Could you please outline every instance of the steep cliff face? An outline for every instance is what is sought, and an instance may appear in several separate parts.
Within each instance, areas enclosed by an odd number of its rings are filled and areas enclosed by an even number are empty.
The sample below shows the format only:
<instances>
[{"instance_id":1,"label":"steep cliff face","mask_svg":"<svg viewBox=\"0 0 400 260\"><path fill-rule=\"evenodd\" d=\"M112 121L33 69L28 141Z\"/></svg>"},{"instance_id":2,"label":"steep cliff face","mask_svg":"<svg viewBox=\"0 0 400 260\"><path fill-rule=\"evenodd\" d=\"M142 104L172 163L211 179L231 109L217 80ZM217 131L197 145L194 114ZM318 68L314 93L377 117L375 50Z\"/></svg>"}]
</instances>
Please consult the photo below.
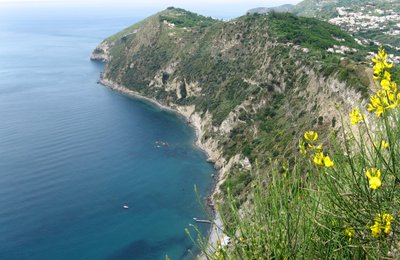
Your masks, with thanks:
<instances>
[{"instance_id":1,"label":"steep cliff face","mask_svg":"<svg viewBox=\"0 0 400 260\"><path fill-rule=\"evenodd\" d=\"M103 77L103 83L123 91L130 91L152 99L183 114L198 131L198 145L207 151L211 158L221 170L220 183L227 177L235 184L235 178L245 179L235 188L240 192L252 179L242 177L248 175L253 163L257 160L262 168L268 164L269 158L287 160L297 153L297 141L303 131L312 129L326 132L332 126L337 128L336 122L339 118L335 107L338 103L344 111L357 104L368 90L369 81L366 77L365 67L325 51L326 45L335 44L357 47L353 39L333 26L312 19L289 17L302 29L311 31L309 37L298 35L293 36L291 31L285 30L288 15L248 15L228 22L224 22L201 16L180 9L170 8L103 41L94 51L92 58L108 62ZM345 73L350 70L356 71L355 77Z\"/></svg>"}]
</instances>

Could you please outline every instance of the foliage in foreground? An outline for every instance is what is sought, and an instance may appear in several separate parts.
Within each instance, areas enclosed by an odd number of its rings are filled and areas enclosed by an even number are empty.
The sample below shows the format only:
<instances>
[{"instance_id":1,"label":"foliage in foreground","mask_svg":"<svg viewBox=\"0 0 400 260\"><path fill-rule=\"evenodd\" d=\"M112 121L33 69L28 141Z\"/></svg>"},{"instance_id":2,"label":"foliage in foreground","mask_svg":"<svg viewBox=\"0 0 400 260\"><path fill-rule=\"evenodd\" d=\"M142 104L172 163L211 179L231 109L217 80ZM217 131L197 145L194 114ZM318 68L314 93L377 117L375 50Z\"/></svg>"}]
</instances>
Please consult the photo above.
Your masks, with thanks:
<instances>
[{"instance_id":1,"label":"foliage in foreground","mask_svg":"<svg viewBox=\"0 0 400 260\"><path fill-rule=\"evenodd\" d=\"M400 205L400 165L399 161L400 145L399 109L400 97L396 82L392 81L391 71L393 64L388 63L386 53L381 49L374 60L374 76L378 90L370 99L367 109L371 114L365 115L361 112L365 109L355 107L350 115L342 118L340 133L332 133L330 141L323 144L319 142L319 134L313 131L306 132L299 142L300 155L293 165L279 166L272 162L269 172L253 171L253 186L249 195L249 202L239 209L236 202L237 198L228 192L228 216L224 218L224 234L230 238L230 243L227 247L219 244L214 248L207 243L207 239L201 238L195 241L205 255L210 259L291 259L304 258L308 259L331 258L343 259L352 258L391 258L398 259L400 255L399 233Z\"/></svg>"}]
</instances>

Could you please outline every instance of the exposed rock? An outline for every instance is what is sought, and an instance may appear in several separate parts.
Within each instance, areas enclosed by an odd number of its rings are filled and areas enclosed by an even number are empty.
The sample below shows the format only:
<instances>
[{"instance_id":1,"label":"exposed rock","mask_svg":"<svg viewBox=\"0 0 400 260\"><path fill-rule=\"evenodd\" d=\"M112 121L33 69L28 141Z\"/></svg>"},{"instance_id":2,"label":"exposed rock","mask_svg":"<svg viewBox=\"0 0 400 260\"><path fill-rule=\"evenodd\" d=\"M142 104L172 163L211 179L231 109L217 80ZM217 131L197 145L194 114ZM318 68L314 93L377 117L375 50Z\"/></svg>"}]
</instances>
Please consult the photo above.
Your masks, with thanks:
<instances>
[{"instance_id":1,"label":"exposed rock","mask_svg":"<svg viewBox=\"0 0 400 260\"><path fill-rule=\"evenodd\" d=\"M108 41L103 41L102 43L98 45L92 53L90 58L91 60L95 60L103 62L108 62L109 58L109 46L107 42Z\"/></svg>"}]
</instances>

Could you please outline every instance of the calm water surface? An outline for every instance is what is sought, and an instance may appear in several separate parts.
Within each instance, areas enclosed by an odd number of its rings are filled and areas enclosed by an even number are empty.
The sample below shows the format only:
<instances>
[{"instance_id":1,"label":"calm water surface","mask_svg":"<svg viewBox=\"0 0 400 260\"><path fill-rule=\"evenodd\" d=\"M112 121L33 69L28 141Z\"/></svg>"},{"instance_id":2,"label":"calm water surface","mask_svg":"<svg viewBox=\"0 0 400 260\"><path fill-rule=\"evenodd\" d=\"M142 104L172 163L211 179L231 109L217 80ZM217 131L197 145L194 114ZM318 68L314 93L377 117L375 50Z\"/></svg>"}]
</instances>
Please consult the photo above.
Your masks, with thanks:
<instances>
[{"instance_id":1,"label":"calm water surface","mask_svg":"<svg viewBox=\"0 0 400 260\"><path fill-rule=\"evenodd\" d=\"M191 256L186 251L193 246L184 231L193 218L201 216L202 212L193 192L193 185L197 183L201 195L205 196L209 190L211 182L212 165L207 163L205 155L193 146L194 131L175 115L143 102L128 98L96 84L103 66L89 60L89 54L102 39L139 20L139 18L119 19L52 18L29 19L18 17L0 20L0 259L165 259L166 253L173 259L183 259ZM156 141L168 141L169 147L156 148ZM124 204L130 205L128 210L121 209Z\"/></svg>"}]
</instances>

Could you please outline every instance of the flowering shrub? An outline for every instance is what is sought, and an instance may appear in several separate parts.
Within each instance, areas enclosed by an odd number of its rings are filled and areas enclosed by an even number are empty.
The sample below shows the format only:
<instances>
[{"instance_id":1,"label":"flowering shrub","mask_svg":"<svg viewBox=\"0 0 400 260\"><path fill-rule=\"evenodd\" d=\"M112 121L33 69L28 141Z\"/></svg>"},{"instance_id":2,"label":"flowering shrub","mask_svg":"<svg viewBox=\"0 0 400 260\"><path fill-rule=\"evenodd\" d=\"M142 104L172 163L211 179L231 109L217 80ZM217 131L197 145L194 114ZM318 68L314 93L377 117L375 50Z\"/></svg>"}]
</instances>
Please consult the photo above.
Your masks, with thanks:
<instances>
[{"instance_id":1,"label":"flowering shrub","mask_svg":"<svg viewBox=\"0 0 400 260\"><path fill-rule=\"evenodd\" d=\"M273 163L267 174L256 171L253 186L248 197L251 205L244 214L237 207L236 199L228 191L229 217L224 221L225 235L230 237L230 246L215 245L210 247L205 238L196 241L208 259L265 259L276 258L280 259L297 258L315 259L331 257L339 259L355 258L399 258L400 180L399 147L400 133L399 110L400 94L390 72L393 66L384 50L380 48L374 60L373 75L377 85L377 91L370 97L367 108L355 107L347 117L341 116L341 133L332 135L331 139L322 141L320 135L315 131L307 131L299 141L299 157L293 165L281 167Z\"/></svg>"},{"instance_id":2,"label":"flowering shrub","mask_svg":"<svg viewBox=\"0 0 400 260\"><path fill-rule=\"evenodd\" d=\"M397 252L399 245L399 235L397 230L400 208L398 203L400 198L398 178L399 174L398 156L400 151L398 144L399 134L398 108L400 100L400 94L397 88L397 83L391 80L390 70L394 65L388 62L388 56L381 47L374 60L374 75L378 88L375 94L371 96L366 110L372 113L368 116L361 113L361 108L355 107L349 115L349 120L342 119L342 135L332 141L331 151L335 153L334 157L335 165L330 169L319 170L320 178L315 182L318 187L313 193L319 204L314 219L318 226L315 239L320 240L323 244L327 244L332 251L344 257L398 257ZM320 160L310 157L315 164L320 164Z\"/></svg>"}]
</instances>

